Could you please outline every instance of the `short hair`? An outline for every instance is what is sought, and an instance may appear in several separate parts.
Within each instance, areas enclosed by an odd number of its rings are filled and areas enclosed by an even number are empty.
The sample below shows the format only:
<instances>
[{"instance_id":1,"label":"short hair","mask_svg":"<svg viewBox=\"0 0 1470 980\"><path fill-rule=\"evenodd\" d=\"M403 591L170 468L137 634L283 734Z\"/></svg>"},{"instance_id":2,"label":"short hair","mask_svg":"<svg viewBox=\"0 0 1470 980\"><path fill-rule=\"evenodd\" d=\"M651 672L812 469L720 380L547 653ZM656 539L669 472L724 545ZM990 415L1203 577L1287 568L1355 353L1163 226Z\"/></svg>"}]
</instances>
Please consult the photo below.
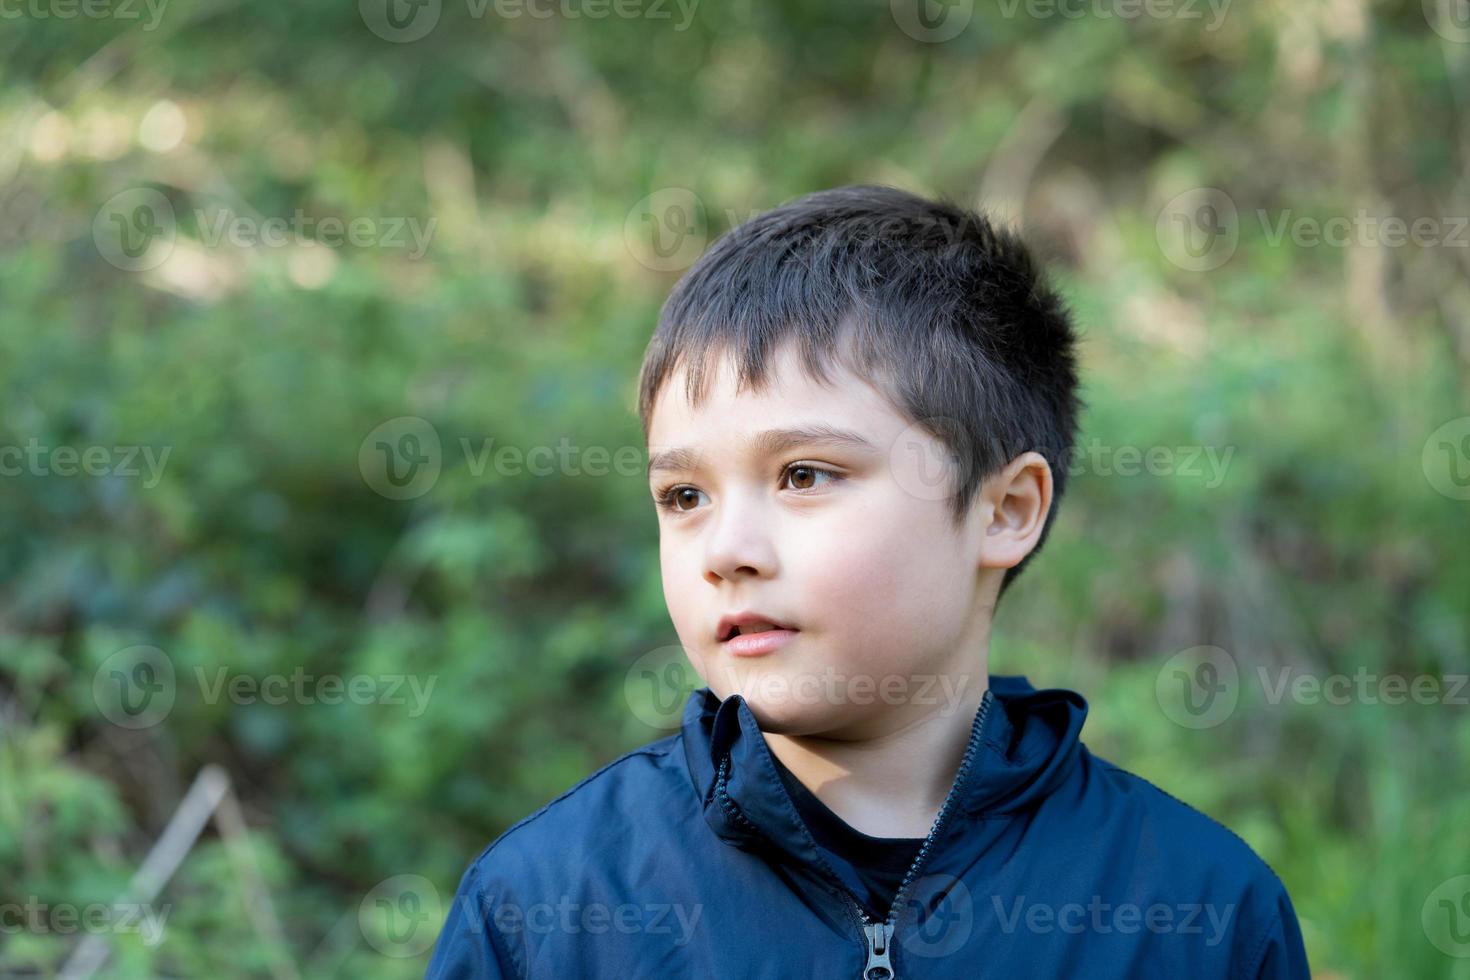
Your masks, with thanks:
<instances>
[{"instance_id":1,"label":"short hair","mask_svg":"<svg viewBox=\"0 0 1470 980\"><path fill-rule=\"evenodd\" d=\"M674 286L663 307L640 370L638 408L646 442L657 394L681 364L688 368L686 395L696 407L704 398L706 374L722 356L736 357L739 385L764 386L771 352L787 340L797 341L802 364L812 377L828 381L827 366L835 359L874 384L899 412L931 433L949 449L957 465L950 496L952 522L959 528L983 481L1024 451L1035 450L1053 470L1053 500L1035 549L1002 577L1001 595L1041 548L1063 493L1082 400L1078 393L1074 330L1068 310L1019 236L945 197L932 201L895 187L856 185L818 191L762 213L723 234Z\"/></svg>"}]
</instances>

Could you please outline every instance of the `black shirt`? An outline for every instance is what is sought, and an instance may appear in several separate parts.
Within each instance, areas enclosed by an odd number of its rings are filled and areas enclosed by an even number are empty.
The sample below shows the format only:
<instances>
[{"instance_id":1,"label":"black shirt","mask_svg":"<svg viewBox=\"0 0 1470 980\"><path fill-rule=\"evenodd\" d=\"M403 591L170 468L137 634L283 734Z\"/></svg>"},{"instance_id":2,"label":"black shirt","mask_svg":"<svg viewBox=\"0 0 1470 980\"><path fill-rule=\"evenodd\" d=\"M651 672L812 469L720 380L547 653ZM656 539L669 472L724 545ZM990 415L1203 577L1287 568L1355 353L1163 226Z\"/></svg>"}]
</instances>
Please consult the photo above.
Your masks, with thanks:
<instances>
[{"instance_id":1,"label":"black shirt","mask_svg":"<svg viewBox=\"0 0 1470 980\"><path fill-rule=\"evenodd\" d=\"M866 835L847 824L799 781L772 753L772 758L802 820L807 826L820 849L836 855L851 865L867 892L857 896L871 918L879 922L886 918L897 891L924 842L923 838L883 838Z\"/></svg>"}]
</instances>

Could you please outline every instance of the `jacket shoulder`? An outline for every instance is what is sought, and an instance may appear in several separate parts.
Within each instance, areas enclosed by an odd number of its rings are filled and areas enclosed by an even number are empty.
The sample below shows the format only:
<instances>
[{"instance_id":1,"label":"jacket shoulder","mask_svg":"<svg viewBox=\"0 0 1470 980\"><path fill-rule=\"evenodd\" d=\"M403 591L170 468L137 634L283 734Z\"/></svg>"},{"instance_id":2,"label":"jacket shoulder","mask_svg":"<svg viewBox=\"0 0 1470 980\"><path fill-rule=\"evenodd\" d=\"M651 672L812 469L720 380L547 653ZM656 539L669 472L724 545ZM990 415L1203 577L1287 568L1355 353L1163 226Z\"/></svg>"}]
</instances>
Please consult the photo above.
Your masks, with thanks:
<instances>
[{"instance_id":1,"label":"jacket shoulder","mask_svg":"<svg viewBox=\"0 0 1470 980\"><path fill-rule=\"evenodd\" d=\"M688 796L688 806L698 810L684 758L682 735L675 734L625 753L582 779L532 813L511 825L480 852L471 866L487 884L491 878L514 879L519 871L546 871L548 856L557 855L566 867L577 868L576 862L598 856L605 862L608 851L626 850L630 837L646 837L655 822L683 812L678 798Z\"/></svg>"},{"instance_id":2,"label":"jacket shoulder","mask_svg":"<svg viewBox=\"0 0 1470 980\"><path fill-rule=\"evenodd\" d=\"M552 915L588 884L590 871L625 849L630 831L646 834L659 803L680 791L677 778L682 771L685 787L692 787L684 763L681 736L675 735L630 751L605 765L500 834L465 869L438 938L427 976L436 979L527 977L532 957L523 918L539 911Z\"/></svg>"},{"instance_id":3,"label":"jacket shoulder","mask_svg":"<svg viewBox=\"0 0 1470 980\"><path fill-rule=\"evenodd\" d=\"M1172 892L1176 898L1187 897L1223 920L1233 919L1232 977L1307 977L1304 950L1295 911L1283 882L1269 864L1256 853L1245 840L1223 824L1141 776L1092 755L1092 760L1114 791L1127 800L1128 818L1138 833L1136 839L1144 863L1166 879L1155 883L1161 893Z\"/></svg>"},{"instance_id":4,"label":"jacket shoulder","mask_svg":"<svg viewBox=\"0 0 1470 980\"><path fill-rule=\"evenodd\" d=\"M1093 760L1108 777L1118 791L1127 796L1137 805L1144 824L1140 829L1151 843L1172 852L1177 851L1186 864L1202 863L1215 873L1230 871L1242 879L1255 879L1265 884L1283 887L1276 873L1250 846L1246 841L1228 827L1145 778L1106 760L1093 756Z\"/></svg>"}]
</instances>

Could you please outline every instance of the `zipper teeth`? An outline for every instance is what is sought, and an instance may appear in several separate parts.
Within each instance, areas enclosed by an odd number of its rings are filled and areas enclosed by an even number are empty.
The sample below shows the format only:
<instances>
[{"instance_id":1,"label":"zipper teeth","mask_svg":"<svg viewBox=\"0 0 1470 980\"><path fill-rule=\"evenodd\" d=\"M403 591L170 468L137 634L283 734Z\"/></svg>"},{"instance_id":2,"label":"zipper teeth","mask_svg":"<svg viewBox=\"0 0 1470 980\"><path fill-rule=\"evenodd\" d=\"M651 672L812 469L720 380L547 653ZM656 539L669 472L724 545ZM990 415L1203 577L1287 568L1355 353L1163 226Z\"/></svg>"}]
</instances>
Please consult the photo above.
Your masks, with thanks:
<instances>
[{"instance_id":1,"label":"zipper teeth","mask_svg":"<svg viewBox=\"0 0 1470 980\"><path fill-rule=\"evenodd\" d=\"M728 768L730 759L727 753L721 762L716 787L716 796L722 807L735 820L747 828L759 834L762 833L756 825L745 816L729 797L726 788Z\"/></svg>"},{"instance_id":2,"label":"zipper teeth","mask_svg":"<svg viewBox=\"0 0 1470 980\"><path fill-rule=\"evenodd\" d=\"M896 917L908 890L922 867L953 804L955 796L972 762L979 735L982 731L993 696L988 687L983 696L972 728L972 732L953 784L942 806L930 831L895 895L884 923L895 924Z\"/></svg>"},{"instance_id":3,"label":"zipper teeth","mask_svg":"<svg viewBox=\"0 0 1470 980\"><path fill-rule=\"evenodd\" d=\"M764 832L745 816L734 801L729 798L727 790L727 780L730 758L728 752L721 761L716 784L715 794L722 808L738 822L758 835L765 837ZM837 887L839 892L847 901L852 911L856 912L862 926L872 924L872 920L846 889L840 878L820 854L812 840L814 853L820 867ZM811 831L806 830L808 839Z\"/></svg>"},{"instance_id":4,"label":"zipper teeth","mask_svg":"<svg viewBox=\"0 0 1470 980\"><path fill-rule=\"evenodd\" d=\"M976 736L982 731L993 697L991 690L986 688L972 728L971 736L957 771L956 777L931 829L895 895L884 924L894 925L897 913L908 890L926 859L952 805L956 794L972 762L977 742ZM730 757L727 752L720 764L715 787L716 796L723 809L742 825L763 836L763 832L741 812L738 806L729 798L726 786ZM840 879L817 852L817 859L829 877L837 884L838 889L864 926L872 925L873 921Z\"/></svg>"}]
</instances>

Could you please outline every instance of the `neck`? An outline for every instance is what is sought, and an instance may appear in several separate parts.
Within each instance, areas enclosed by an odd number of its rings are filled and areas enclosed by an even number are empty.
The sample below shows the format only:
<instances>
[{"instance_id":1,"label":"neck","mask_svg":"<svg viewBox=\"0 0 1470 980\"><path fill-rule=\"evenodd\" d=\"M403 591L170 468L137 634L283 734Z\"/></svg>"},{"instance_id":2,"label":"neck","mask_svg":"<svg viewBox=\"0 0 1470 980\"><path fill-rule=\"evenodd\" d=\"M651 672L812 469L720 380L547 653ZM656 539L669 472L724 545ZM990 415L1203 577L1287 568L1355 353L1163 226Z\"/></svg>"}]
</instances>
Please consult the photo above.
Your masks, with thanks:
<instances>
[{"instance_id":1,"label":"neck","mask_svg":"<svg viewBox=\"0 0 1470 980\"><path fill-rule=\"evenodd\" d=\"M824 804L856 830L874 837L925 838L954 782L969 739L976 714L988 684L987 657L970 655L968 668L941 676L922 703L886 706L882 717L873 717L866 733L845 736L764 734L769 747L784 766Z\"/></svg>"}]
</instances>

